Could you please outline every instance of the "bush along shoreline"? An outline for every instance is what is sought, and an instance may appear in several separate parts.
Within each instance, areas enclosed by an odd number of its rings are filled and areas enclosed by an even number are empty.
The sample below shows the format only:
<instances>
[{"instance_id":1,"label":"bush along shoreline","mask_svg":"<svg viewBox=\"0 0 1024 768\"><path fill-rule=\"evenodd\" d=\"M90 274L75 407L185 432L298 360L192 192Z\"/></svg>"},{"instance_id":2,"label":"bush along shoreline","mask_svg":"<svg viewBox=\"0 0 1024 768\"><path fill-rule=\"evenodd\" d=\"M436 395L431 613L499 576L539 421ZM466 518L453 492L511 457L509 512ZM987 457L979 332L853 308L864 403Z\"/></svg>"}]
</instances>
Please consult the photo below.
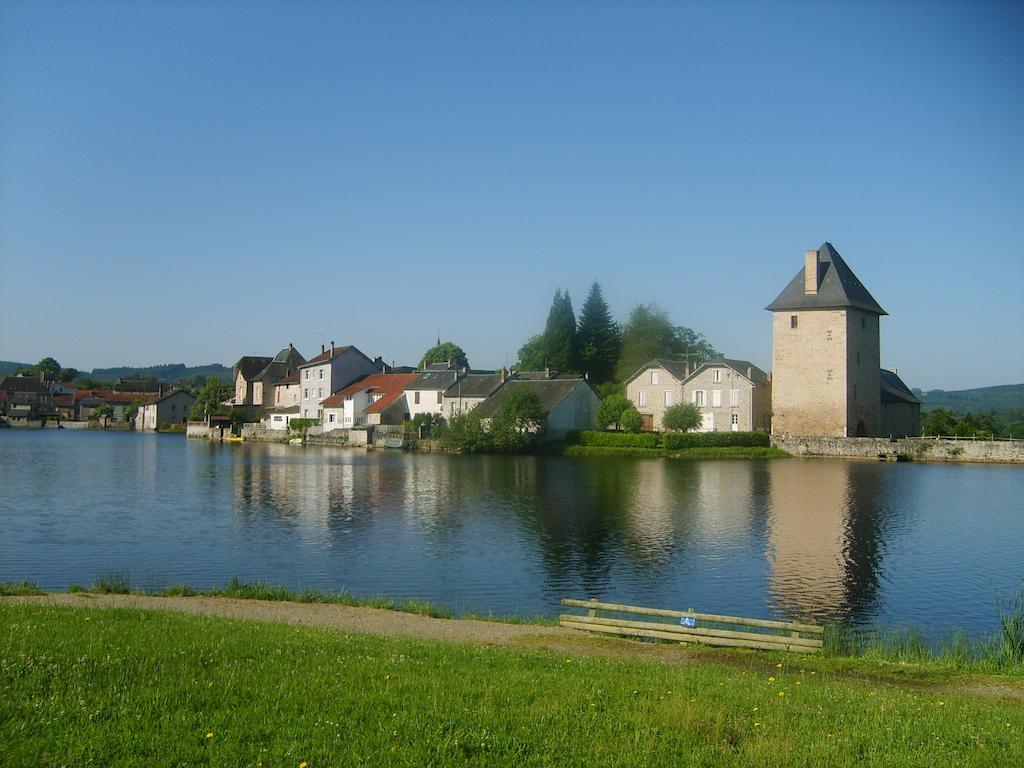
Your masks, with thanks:
<instances>
[{"instance_id":1,"label":"bush along shoreline","mask_svg":"<svg viewBox=\"0 0 1024 768\"><path fill-rule=\"evenodd\" d=\"M787 458L792 455L784 451L771 447L769 435L761 432L691 432L643 433L587 431L569 433L564 441L547 445L546 453L569 456L623 456L661 458L686 458L699 459L722 458Z\"/></svg>"}]
</instances>

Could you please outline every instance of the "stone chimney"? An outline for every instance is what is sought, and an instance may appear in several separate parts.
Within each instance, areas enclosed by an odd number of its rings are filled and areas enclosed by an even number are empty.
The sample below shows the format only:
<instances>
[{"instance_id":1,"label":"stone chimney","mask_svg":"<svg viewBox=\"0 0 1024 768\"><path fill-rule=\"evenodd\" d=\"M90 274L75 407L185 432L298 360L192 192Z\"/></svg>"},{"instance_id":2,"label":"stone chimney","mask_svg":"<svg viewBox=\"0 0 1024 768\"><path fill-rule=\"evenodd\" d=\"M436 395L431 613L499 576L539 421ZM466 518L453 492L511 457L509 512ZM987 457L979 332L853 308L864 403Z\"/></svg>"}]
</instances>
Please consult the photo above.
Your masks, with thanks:
<instances>
[{"instance_id":1,"label":"stone chimney","mask_svg":"<svg viewBox=\"0 0 1024 768\"><path fill-rule=\"evenodd\" d=\"M289 342L288 347L290 352L294 350L294 347L292 342Z\"/></svg>"},{"instance_id":2,"label":"stone chimney","mask_svg":"<svg viewBox=\"0 0 1024 768\"><path fill-rule=\"evenodd\" d=\"M684 366L684 379L689 377L690 373L690 367L688 362Z\"/></svg>"},{"instance_id":3,"label":"stone chimney","mask_svg":"<svg viewBox=\"0 0 1024 768\"><path fill-rule=\"evenodd\" d=\"M330 343L331 345L331 357L332 359L335 355L335 343L333 339Z\"/></svg>"},{"instance_id":4,"label":"stone chimney","mask_svg":"<svg viewBox=\"0 0 1024 768\"><path fill-rule=\"evenodd\" d=\"M752 367L748 366L746 370L746 377L750 380L752 381Z\"/></svg>"},{"instance_id":5,"label":"stone chimney","mask_svg":"<svg viewBox=\"0 0 1024 768\"><path fill-rule=\"evenodd\" d=\"M321 347L321 353L322 355L325 351L325 346L322 342Z\"/></svg>"},{"instance_id":6,"label":"stone chimney","mask_svg":"<svg viewBox=\"0 0 1024 768\"><path fill-rule=\"evenodd\" d=\"M804 292L808 295L815 295L818 291L819 269L818 250L807 250L805 254L804 281Z\"/></svg>"}]
</instances>

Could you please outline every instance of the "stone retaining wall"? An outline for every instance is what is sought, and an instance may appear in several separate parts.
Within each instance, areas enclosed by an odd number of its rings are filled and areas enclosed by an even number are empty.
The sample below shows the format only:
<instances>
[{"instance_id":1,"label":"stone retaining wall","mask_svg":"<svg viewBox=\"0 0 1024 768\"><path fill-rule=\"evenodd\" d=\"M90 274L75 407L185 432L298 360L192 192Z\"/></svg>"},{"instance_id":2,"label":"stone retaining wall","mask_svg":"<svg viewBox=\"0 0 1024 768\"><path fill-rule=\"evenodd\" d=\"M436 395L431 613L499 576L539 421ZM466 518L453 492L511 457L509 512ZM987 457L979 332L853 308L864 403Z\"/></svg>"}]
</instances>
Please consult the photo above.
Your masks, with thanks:
<instances>
[{"instance_id":1,"label":"stone retaining wall","mask_svg":"<svg viewBox=\"0 0 1024 768\"><path fill-rule=\"evenodd\" d=\"M1024 463L1024 440L964 440L925 438L906 438L893 441L888 438L856 438L773 436L770 442L773 446L797 456L810 456L872 458L903 456L915 461L1009 463Z\"/></svg>"}]
</instances>

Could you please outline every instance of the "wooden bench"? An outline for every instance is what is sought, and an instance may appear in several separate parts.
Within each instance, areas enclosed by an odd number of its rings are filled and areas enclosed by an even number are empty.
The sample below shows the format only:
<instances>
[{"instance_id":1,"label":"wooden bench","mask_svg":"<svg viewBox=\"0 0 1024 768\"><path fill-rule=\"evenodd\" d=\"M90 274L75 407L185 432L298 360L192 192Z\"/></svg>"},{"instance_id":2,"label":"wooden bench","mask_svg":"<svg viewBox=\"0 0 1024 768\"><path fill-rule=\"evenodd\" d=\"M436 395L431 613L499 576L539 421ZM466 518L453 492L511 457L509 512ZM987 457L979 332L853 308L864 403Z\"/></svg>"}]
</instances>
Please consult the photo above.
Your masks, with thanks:
<instances>
[{"instance_id":1,"label":"wooden bench","mask_svg":"<svg viewBox=\"0 0 1024 768\"><path fill-rule=\"evenodd\" d=\"M686 612L599 602L595 600L562 599L562 606L587 609L587 614L560 614L559 626L586 631L634 637L645 637L702 644L812 653L822 649L824 628L818 625L698 613L691 609Z\"/></svg>"}]
</instances>

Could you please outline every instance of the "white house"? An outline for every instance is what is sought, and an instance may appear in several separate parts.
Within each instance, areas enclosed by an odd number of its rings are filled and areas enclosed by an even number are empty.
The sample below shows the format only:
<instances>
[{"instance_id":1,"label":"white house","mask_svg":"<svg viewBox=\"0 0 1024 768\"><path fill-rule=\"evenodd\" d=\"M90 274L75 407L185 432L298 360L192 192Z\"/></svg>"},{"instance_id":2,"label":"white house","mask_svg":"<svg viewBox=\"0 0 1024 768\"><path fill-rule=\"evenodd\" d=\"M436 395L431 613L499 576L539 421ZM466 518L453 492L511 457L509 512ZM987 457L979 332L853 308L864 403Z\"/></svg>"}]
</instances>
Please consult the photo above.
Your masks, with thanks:
<instances>
[{"instance_id":1,"label":"white house","mask_svg":"<svg viewBox=\"0 0 1024 768\"><path fill-rule=\"evenodd\" d=\"M411 419L420 414L442 415L444 393L455 383L459 376L459 371L454 369L447 370L430 370L419 372L407 386L405 392Z\"/></svg>"},{"instance_id":2,"label":"white house","mask_svg":"<svg viewBox=\"0 0 1024 768\"><path fill-rule=\"evenodd\" d=\"M379 365L353 346L335 347L333 340L329 349L298 367L300 396L299 402L300 418L322 419L321 401L360 378L380 371Z\"/></svg>"},{"instance_id":3,"label":"white house","mask_svg":"<svg viewBox=\"0 0 1024 768\"><path fill-rule=\"evenodd\" d=\"M363 378L325 399L321 404L323 411L322 427L326 431L342 428L351 428L370 424L401 423L408 414L405 398L405 388L416 378L416 374L377 373Z\"/></svg>"}]
</instances>

